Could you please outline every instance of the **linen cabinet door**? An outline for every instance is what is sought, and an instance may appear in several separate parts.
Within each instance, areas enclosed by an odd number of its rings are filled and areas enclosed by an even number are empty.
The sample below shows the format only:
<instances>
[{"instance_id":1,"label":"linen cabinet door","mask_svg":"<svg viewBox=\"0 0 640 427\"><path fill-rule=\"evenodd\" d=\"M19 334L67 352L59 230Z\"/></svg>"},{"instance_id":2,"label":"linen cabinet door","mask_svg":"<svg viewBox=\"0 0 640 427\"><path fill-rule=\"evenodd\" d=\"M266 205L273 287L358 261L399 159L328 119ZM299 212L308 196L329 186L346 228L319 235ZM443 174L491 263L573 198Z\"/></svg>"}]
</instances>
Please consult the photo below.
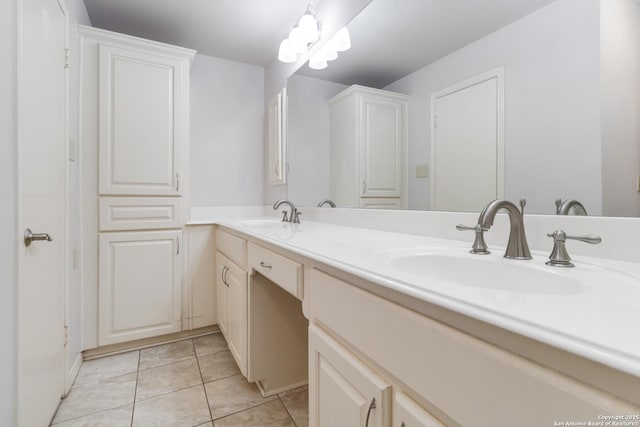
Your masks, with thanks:
<instances>
[{"instance_id":1,"label":"linen cabinet door","mask_svg":"<svg viewBox=\"0 0 640 427\"><path fill-rule=\"evenodd\" d=\"M99 331L98 342L100 346L177 332L181 331L182 285L182 260L181 249L182 231L178 230L165 231L110 233L104 233L99 235Z\"/></svg>"},{"instance_id":2,"label":"linen cabinet door","mask_svg":"<svg viewBox=\"0 0 640 427\"><path fill-rule=\"evenodd\" d=\"M390 402L391 386L319 328L312 324L309 329L309 419L311 427L332 427L336 426L355 427L384 427L390 425Z\"/></svg>"},{"instance_id":3,"label":"linen cabinet door","mask_svg":"<svg viewBox=\"0 0 640 427\"><path fill-rule=\"evenodd\" d=\"M188 62L171 56L105 44L100 44L99 52L99 195L153 195L176 196L181 195L179 159L181 145L186 144L187 110L184 106L186 98L185 89L188 79Z\"/></svg>"},{"instance_id":4,"label":"linen cabinet door","mask_svg":"<svg viewBox=\"0 0 640 427\"><path fill-rule=\"evenodd\" d=\"M402 190L404 169L403 152L403 142L404 124L403 103L393 99L386 99L382 96L374 95L363 95L362 99L361 146L361 167L362 197L402 197Z\"/></svg>"}]
</instances>

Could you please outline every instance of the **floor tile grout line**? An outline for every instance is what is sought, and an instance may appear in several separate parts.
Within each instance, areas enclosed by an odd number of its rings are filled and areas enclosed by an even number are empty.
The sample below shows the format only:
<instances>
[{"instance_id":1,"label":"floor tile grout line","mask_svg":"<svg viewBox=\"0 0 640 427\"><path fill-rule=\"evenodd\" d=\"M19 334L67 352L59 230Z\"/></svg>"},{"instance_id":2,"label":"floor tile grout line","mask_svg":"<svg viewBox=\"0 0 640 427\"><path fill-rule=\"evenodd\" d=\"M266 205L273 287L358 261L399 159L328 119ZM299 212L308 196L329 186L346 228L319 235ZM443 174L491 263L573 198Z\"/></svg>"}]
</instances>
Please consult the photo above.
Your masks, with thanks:
<instances>
[{"instance_id":1,"label":"floor tile grout line","mask_svg":"<svg viewBox=\"0 0 640 427\"><path fill-rule=\"evenodd\" d=\"M283 401L281 396L278 394L277 396L285 410L289 416L295 427L297 427L297 423L296 422L284 401Z\"/></svg>"},{"instance_id":2,"label":"floor tile grout line","mask_svg":"<svg viewBox=\"0 0 640 427\"><path fill-rule=\"evenodd\" d=\"M195 356L199 374L201 379L201 383L204 393L208 411L210 416L210 420L213 426L213 419L208 397L202 372L200 365L199 357L198 357L195 343L193 339L192 340L192 344Z\"/></svg>"},{"instance_id":3,"label":"floor tile grout line","mask_svg":"<svg viewBox=\"0 0 640 427\"><path fill-rule=\"evenodd\" d=\"M267 399L267 400L252 406L249 406L245 408L218 417L212 420L215 425L215 421L218 420L234 415L257 408L263 405L276 401L278 396L276 395L277 396L272 396L262 399Z\"/></svg>"},{"instance_id":4,"label":"floor tile grout line","mask_svg":"<svg viewBox=\"0 0 640 427\"><path fill-rule=\"evenodd\" d=\"M141 350L138 350L138 364L136 372L136 382L135 386L132 406L131 421L131 427L133 427L133 424L135 412L136 400L139 374L140 370Z\"/></svg>"},{"instance_id":5,"label":"floor tile grout line","mask_svg":"<svg viewBox=\"0 0 640 427\"><path fill-rule=\"evenodd\" d=\"M104 409L94 412L87 414L76 416L72 418L64 420L54 423L49 424L50 427L54 427L64 423L95 415L114 410L119 409L125 408L127 406L132 405L129 403L121 405L110 408Z\"/></svg>"}]
</instances>

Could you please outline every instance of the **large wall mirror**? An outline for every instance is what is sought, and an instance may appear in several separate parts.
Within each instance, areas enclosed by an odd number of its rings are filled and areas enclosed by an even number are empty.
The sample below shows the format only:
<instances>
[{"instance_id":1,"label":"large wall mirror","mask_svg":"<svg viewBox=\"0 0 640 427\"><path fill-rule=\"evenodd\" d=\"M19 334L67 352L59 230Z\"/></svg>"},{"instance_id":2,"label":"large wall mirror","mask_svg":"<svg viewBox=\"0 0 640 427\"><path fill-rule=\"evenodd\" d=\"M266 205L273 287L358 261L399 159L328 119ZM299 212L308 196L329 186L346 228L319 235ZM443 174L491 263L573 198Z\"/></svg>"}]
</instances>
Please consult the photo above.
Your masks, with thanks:
<instances>
[{"instance_id":1,"label":"large wall mirror","mask_svg":"<svg viewBox=\"0 0 640 427\"><path fill-rule=\"evenodd\" d=\"M433 96L493 70L501 70L501 98L498 103L503 119L497 132L502 139L497 157L502 157L501 191L504 198L514 201L526 197L528 213L555 214L557 198L580 200L589 215L640 217L640 0L634 0L409 0L373 0L348 26L352 42L352 50L342 53L323 70L312 70L305 64L287 81L287 197L300 206L315 206L321 199L330 198L330 146L331 124L328 100L355 84L407 95L406 166L403 171L406 200L405 209L433 210L431 192L435 181L432 173Z\"/></svg>"}]
</instances>

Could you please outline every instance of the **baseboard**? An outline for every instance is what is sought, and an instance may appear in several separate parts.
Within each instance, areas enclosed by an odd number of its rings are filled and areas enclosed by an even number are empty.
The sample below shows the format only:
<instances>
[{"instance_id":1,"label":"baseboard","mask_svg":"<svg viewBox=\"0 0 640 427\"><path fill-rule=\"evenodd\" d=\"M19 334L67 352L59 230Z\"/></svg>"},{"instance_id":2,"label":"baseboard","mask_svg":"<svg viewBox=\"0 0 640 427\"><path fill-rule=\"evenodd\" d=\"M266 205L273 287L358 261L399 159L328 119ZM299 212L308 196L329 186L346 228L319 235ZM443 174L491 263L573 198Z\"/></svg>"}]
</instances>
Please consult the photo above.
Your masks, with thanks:
<instances>
[{"instance_id":1,"label":"baseboard","mask_svg":"<svg viewBox=\"0 0 640 427\"><path fill-rule=\"evenodd\" d=\"M210 334L220 332L218 325L214 325L205 327L156 337L147 338L123 343L114 344L86 350L82 353L84 361L93 359L121 353L179 341L184 339L193 338Z\"/></svg>"},{"instance_id":2,"label":"baseboard","mask_svg":"<svg viewBox=\"0 0 640 427\"><path fill-rule=\"evenodd\" d=\"M78 353L75 358L70 370L67 372L65 380L65 386L64 395L66 396L70 390L76 377L78 374L83 362L83 353Z\"/></svg>"}]
</instances>

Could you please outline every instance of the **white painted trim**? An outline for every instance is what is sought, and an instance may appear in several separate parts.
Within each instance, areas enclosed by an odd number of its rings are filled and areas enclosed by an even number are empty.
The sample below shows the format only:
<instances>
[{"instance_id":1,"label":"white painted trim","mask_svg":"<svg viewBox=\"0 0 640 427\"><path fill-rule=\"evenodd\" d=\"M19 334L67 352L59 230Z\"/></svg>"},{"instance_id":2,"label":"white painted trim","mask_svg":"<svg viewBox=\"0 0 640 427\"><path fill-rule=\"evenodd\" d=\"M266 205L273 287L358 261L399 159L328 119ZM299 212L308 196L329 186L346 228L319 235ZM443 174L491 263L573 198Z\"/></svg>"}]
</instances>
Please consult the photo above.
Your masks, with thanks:
<instances>
[{"instance_id":1,"label":"white painted trim","mask_svg":"<svg viewBox=\"0 0 640 427\"><path fill-rule=\"evenodd\" d=\"M100 42L112 43L139 51L148 53L151 50L174 56L178 56L188 58L192 63L196 54L195 50L154 41L128 35L125 35L110 31L83 25L79 25L78 28L80 35L94 39Z\"/></svg>"},{"instance_id":2,"label":"white painted trim","mask_svg":"<svg viewBox=\"0 0 640 427\"><path fill-rule=\"evenodd\" d=\"M429 174L430 186L430 208L431 210L435 202L435 183L434 178L436 169L435 156L435 106L436 100L453 93L489 80L496 79L496 95L497 101L496 110L497 130L496 181L496 193L498 199L504 198L504 180L505 176L504 163L504 129L505 125L504 118L504 65L455 84L431 94L430 107L430 155L429 164L431 165Z\"/></svg>"},{"instance_id":3,"label":"white painted trim","mask_svg":"<svg viewBox=\"0 0 640 427\"><path fill-rule=\"evenodd\" d=\"M65 381L65 385L64 396L66 397L70 390L78 374L83 362L83 355L81 352L76 355L76 357L70 369L68 369L66 374Z\"/></svg>"}]
</instances>

